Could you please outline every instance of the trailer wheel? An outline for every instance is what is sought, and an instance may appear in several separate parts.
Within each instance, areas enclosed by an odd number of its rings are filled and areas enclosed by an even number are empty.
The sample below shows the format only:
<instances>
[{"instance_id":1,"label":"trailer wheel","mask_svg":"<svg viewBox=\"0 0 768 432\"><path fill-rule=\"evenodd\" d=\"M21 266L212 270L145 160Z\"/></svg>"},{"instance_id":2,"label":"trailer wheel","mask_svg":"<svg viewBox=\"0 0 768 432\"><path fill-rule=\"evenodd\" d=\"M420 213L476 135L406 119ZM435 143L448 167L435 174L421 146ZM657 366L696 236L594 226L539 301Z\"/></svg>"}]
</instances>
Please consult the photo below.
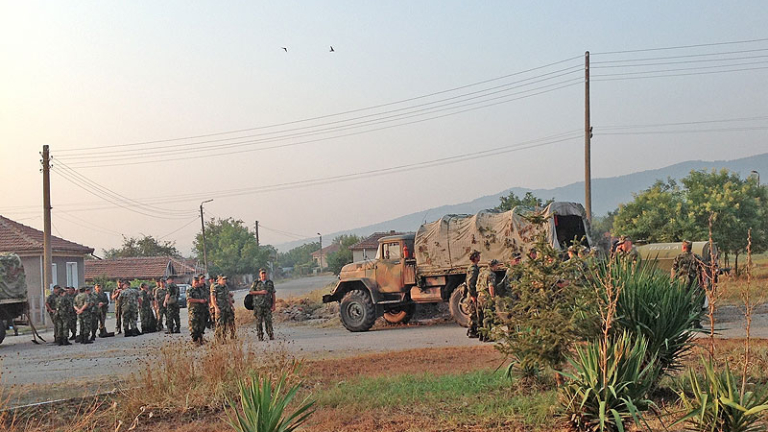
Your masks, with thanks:
<instances>
[{"instance_id":1,"label":"trailer wheel","mask_svg":"<svg viewBox=\"0 0 768 432\"><path fill-rule=\"evenodd\" d=\"M383 317L386 323L394 325L395 324L407 324L411 319L415 311L415 304L410 304L399 307L390 309L384 312Z\"/></svg>"},{"instance_id":2,"label":"trailer wheel","mask_svg":"<svg viewBox=\"0 0 768 432\"><path fill-rule=\"evenodd\" d=\"M368 293L362 290L352 290L343 297L340 303L340 315L341 321L345 328L352 332L361 332L368 331L373 325L376 319L376 315L375 308Z\"/></svg>"},{"instance_id":3,"label":"trailer wheel","mask_svg":"<svg viewBox=\"0 0 768 432\"><path fill-rule=\"evenodd\" d=\"M466 284L462 284L454 289L450 297L449 304L450 313L456 323L463 327L469 327L470 323L470 319L467 307L465 301Z\"/></svg>"},{"instance_id":4,"label":"trailer wheel","mask_svg":"<svg viewBox=\"0 0 768 432\"><path fill-rule=\"evenodd\" d=\"M0 320L0 343L2 343L6 335L6 323L4 320Z\"/></svg>"}]
</instances>

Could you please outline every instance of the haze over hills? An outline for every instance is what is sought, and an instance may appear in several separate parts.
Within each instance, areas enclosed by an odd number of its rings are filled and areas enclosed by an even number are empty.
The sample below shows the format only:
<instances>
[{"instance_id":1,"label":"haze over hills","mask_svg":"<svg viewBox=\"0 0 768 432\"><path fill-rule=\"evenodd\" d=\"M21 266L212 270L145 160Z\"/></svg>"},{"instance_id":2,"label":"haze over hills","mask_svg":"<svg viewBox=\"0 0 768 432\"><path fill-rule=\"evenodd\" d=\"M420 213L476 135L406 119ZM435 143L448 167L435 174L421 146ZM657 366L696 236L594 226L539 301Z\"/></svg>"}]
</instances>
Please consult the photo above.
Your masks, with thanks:
<instances>
[{"instance_id":1,"label":"haze over hills","mask_svg":"<svg viewBox=\"0 0 768 432\"><path fill-rule=\"evenodd\" d=\"M633 194L646 189L659 179L680 179L686 176L693 170L727 169L738 173L743 178L748 177L753 170L764 175L763 183L768 182L768 153L727 161L686 161L659 169L639 172L616 177L592 179L593 215L600 216L617 208L619 204L632 200ZM358 228L327 234L325 238L332 239L341 234L356 234L364 237L378 231L415 231L422 223L434 221L446 214L472 214L484 209L493 208L499 204L499 198L512 192L521 197L527 192L532 192L535 196L545 199L553 198L558 201L572 201L584 203L584 181L550 189L533 189L514 187L495 194L484 196L469 202L441 206ZM312 238L280 244L275 247L282 252L316 239Z\"/></svg>"}]
</instances>

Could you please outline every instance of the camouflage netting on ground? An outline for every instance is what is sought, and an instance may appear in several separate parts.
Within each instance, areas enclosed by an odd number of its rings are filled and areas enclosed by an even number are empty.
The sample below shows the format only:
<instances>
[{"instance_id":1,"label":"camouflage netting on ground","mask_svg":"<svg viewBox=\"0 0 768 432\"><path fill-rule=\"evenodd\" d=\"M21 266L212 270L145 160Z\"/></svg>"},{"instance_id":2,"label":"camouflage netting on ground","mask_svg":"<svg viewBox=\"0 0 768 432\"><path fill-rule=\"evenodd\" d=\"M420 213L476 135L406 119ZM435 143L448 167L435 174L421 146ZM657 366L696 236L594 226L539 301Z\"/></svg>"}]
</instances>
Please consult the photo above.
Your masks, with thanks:
<instances>
[{"instance_id":1,"label":"camouflage netting on ground","mask_svg":"<svg viewBox=\"0 0 768 432\"><path fill-rule=\"evenodd\" d=\"M448 215L434 222L422 225L417 232L415 239L415 256L422 270L453 268L465 268L470 264L469 255L474 250L481 251L481 263L487 263L491 258L507 262L514 253L526 253L531 246L537 233L543 228L532 224L521 215L522 210L517 208L505 212L482 211L474 215ZM564 216L579 216L583 219L586 215L584 209L580 204L567 202L553 202L543 210L545 216L559 215ZM550 244L558 250L562 249L556 239L554 218L550 218L545 226Z\"/></svg>"},{"instance_id":2,"label":"camouflage netting on ground","mask_svg":"<svg viewBox=\"0 0 768 432\"><path fill-rule=\"evenodd\" d=\"M0 254L0 300L25 300L27 292L26 280L23 266L19 257L14 254Z\"/></svg>"}]
</instances>

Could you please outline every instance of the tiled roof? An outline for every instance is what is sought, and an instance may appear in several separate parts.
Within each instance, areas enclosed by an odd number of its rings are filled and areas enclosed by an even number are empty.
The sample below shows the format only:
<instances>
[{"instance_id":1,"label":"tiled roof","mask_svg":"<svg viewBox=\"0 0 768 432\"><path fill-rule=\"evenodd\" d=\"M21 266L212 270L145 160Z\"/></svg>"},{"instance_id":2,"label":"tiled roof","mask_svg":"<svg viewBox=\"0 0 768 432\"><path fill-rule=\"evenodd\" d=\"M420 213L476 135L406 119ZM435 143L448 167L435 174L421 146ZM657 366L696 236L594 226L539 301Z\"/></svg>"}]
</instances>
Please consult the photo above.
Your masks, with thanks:
<instances>
[{"instance_id":1,"label":"tiled roof","mask_svg":"<svg viewBox=\"0 0 768 432\"><path fill-rule=\"evenodd\" d=\"M43 240L44 232L0 216L0 252L10 252L19 254L34 253L43 253ZM94 249L51 235L51 247L53 253L60 253L76 255L85 255L93 253Z\"/></svg>"},{"instance_id":2,"label":"tiled roof","mask_svg":"<svg viewBox=\"0 0 768 432\"><path fill-rule=\"evenodd\" d=\"M109 279L153 279L172 275L176 276L185 275L194 275L197 271L193 262L166 256L161 256L157 257L142 257L120 258L97 260L85 260L85 280L92 280L98 277L106 277Z\"/></svg>"},{"instance_id":3,"label":"tiled roof","mask_svg":"<svg viewBox=\"0 0 768 432\"><path fill-rule=\"evenodd\" d=\"M326 247L319 251L316 251L311 254L314 257L319 257L321 253L326 256L332 253L334 253L340 250L340 245L337 243L332 243L332 244Z\"/></svg>"},{"instance_id":4,"label":"tiled roof","mask_svg":"<svg viewBox=\"0 0 768 432\"><path fill-rule=\"evenodd\" d=\"M363 240L349 247L350 250L376 249L377 249L378 245L378 240L383 237L393 235L400 235L405 233L400 232L396 232L394 230L387 232L376 232L371 235Z\"/></svg>"}]
</instances>

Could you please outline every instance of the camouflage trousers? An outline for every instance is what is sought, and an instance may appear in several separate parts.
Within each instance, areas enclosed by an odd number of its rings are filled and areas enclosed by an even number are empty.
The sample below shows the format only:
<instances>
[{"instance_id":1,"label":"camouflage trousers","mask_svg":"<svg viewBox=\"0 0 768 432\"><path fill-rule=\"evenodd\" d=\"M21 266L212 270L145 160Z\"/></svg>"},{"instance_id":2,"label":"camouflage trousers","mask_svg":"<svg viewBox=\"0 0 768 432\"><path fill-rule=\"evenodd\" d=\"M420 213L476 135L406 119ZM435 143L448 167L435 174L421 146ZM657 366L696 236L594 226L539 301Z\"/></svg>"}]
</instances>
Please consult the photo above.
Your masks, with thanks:
<instances>
[{"instance_id":1,"label":"camouflage trousers","mask_svg":"<svg viewBox=\"0 0 768 432\"><path fill-rule=\"evenodd\" d=\"M122 316L123 314L121 302L120 302L116 300L115 305L116 330L119 332L122 326Z\"/></svg>"},{"instance_id":2,"label":"camouflage trousers","mask_svg":"<svg viewBox=\"0 0 768 432\"><path fill-rule=\"evenodd\" d=\"M76 335L77 333L77 329L78 317L75 312L71 312L71 314L68 320L68 328L72 335Z\"/></svg>"},{"instance_id":3,"label":"camouflage trousers","mask_svg":"<svg viewBox=\"0 0 768 432\"><path fill-rule=\"evenodd\" d=\"M79 321L80 333L80 338L89 338L91 334L92 324L91 315L90 311L85 311L78 315L77 316L77 320Z\"/></svg>"},{"instance_id":4,"label":"camouflage trousers","mask_svg":"<svg viewBox=\"0 0 768 432\"><path fill-rule=\"evenodd\" d=\"M56 322L55 313L50 313L49 311L49 316L51 320L51 323L53 327L54 331L54 340L58 340L59 336L58 329L56 326Z\"/></svg>"},{"instance_id":5,"label":"camouflage trousers","mask_svg":"<svg viewBox=\"0 0 768 432\"><path fill-rule=\"evenodd\" d=\"M235 318L234 311L228 310L221 310L219 314L216 315L215 337L219 340L225 340L228 334L231 339L236 338Z\"/></svg>"},{"instance_id":6,"label":"camouflage trousers","mask_svg":"<svg viewBox=\"0 0 768 432\"><path fill-rule=\"evenodd\" d=\"M156 321L152 310L147 308L140 311L141 331L144 333L152 332L156 331Z\"/></svg>"},{"instance_id":7,"label":"camouflage trousers","mask_svg":"<svg viewBox=\"0 0 768 432\"><path fill-rule=\"evenodd\" d=\"M480 310L477 306L477 302L468 297L466 300L467 312L470 320L469 327L467 333L468 336L474 336L476 337L480 323L482 323L482 318Z\"/></svg>"},{"instance_id":8,"label":"camouflage trousers","mask_svg":"<svg viewBox=\"0 0 768 432\"><path fill-rule=\"evenodd\" d=\"M189 316L189 320L188 322L190 334L193 341L196 341L202 337L207 323L207 316L205 312L207 311L207 306L197 307L191 306L193 307L188 307Z\"/></svg>"},{"instance_id":9,"label":"camouflage trousers","mask_svg":"<svg viewBox=\"0 0 768 432\"><path fill-rule=\"evenodd\" d=\"M178 332L180 329L180 310L178 305L169 305L166 309L166 324L169 333L173 331Z\"/></svg>"},{"instance_id":10,"label":"camouflage trousers","mask_svg":"<svg viewBox=\"0 0 768 432\"><path fill-rule=\"evenodd\" d=\"M97 312L96 316L99 330L106 330L106 326L105 324L107 313L107 308L102 308L97 311Z\"/></svg>"},{"instance_id":11,"label":"camouflage trousers","mask_svg":"<svg viewBox=\"0 0 768 432\"><path fill-rule=\"evenodd\" d=\"M69 332L69 322L70 320L68 316L62 317L54 314L54 334L58 335L59 338L64 339L68 338Z\"/></svg>"},{"instance_id":12,"label":"camouflage trousers","mask_svg":"<svg viewBox=\"0 0 768 432\"><path fill-rule=\"evenodd\" d=\"M477 312L478 317L477 324L478 331L482 333L483 335L488 336L494 325L495 309L495 303L488 293L478 293Z\"/></svg>"},{"instance_id":13,"label":"camouflage trousers","mask_svg":"<svg viewBox=\"0 0 768 432\"><path fill-rule=\"evenodd\" d=\"M123 330L126 334L130 330L138 330L137 326L138 314L138 310L130 308L123 308L121 316L122 320Z\"/></svg>"},{"instance_id":14,"label":"camouflage trousers","mask_svg":"<svg viewBox=\"0 0 768 432\"><path fill-rule=\"evenodd\" d=\"M274 338L273 330L272 315L271 307L254 307L254 316L256 319L257 333L259 340L263 340L264 336L264 327L266 330L266 332L270 339Z\"/></svg>"}]
</instances>

